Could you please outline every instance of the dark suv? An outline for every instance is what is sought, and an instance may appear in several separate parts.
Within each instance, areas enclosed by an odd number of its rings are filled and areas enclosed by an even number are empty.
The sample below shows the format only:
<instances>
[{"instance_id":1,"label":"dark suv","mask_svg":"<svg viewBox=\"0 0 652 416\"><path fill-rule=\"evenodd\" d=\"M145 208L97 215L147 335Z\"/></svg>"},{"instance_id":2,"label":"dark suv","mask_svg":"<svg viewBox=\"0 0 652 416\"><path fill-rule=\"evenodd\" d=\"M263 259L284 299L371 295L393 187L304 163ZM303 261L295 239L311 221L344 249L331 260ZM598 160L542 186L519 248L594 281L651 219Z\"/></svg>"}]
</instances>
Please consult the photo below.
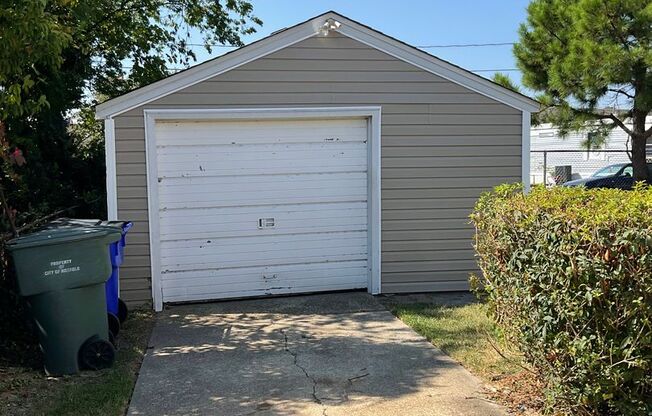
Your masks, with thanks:
<instances>
[{"instance_id":1,"label":"dark suv","mask_svg":"<svg viewBox=\"0 0 652 416\"><path fill-rule=\"evenodd\" d=\"M622 163L610 165L595 172L589 177L575 180L564 183L563 186L584 186L588 188L615 188L627 190L631 189L634 183L633 172L633 168L631 163ZM648 184L652 184L652 163L648 163Z\"/></svg>"}]
</instances>

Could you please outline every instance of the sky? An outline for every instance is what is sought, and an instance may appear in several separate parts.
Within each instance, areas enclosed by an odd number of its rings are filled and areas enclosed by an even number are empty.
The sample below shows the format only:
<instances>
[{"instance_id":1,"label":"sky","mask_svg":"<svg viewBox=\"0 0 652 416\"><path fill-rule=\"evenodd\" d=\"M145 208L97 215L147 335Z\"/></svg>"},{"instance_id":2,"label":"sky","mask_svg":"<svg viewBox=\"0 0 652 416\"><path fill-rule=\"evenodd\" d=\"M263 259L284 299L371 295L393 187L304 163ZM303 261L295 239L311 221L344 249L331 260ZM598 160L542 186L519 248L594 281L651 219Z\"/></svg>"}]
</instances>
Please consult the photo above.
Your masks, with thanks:
<instances>
[{"instance_id":1,"label":"sky","mask_svg":"<svg viewBox=\"0 0 652 416\"><path fill-rule=\"evenodd\" d=\"M252 0L255 15L263 20L263 26L258 29L257 33L243 38L245 45L266 36L277 30L291 26L327 11L332 10L414 46L467 44L508 43L518 41L518 27L525 19L528 0L432 0L426 1L406 0L400 1L378 0L330 0L326 1L308 0ZM472 47L423 48L430 53L469 70L492 70L477 73L490 79L496 69L516 69L511 45ZM215 48L211 56L199 45L195 50L200 62L230 50L226 48ZM501 71L506 73L520 85L520 74L516 71ZM191 43L201 43L201 36L194 32Z\"/></svg>"}]
</instances>

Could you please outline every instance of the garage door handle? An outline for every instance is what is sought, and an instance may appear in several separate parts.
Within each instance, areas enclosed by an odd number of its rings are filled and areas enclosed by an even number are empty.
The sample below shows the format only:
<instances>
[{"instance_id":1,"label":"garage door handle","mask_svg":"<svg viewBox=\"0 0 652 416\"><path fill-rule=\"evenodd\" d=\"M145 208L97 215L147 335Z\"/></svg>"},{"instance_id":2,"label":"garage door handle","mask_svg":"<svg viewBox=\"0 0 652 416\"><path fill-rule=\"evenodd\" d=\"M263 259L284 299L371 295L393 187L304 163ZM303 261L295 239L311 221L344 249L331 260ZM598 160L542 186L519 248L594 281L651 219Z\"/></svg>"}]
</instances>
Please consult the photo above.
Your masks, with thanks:
<instances>
[{"instance_id":1,"label":"garage door handle","mask_svg":"<svg viewBox=\"0 0 652 416\"><path fill-rule=\"evenodd\" d=\"M259 229L268 228L273 228L275 225L275 218L259 218L258 221L258 227Z\"/></svg>"}]
</instances>

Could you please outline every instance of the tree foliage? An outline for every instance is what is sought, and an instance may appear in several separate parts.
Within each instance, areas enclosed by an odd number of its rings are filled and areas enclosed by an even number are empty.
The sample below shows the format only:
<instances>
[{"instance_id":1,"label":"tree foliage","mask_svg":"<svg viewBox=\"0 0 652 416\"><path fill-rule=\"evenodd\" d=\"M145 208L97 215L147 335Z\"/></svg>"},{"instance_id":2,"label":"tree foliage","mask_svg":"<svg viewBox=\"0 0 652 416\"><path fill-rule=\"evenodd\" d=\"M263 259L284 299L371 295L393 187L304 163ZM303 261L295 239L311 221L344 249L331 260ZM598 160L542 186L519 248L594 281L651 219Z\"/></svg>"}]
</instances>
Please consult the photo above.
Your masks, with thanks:
<instances>
[{"instance_id":1,"label":"tree foliage","mask_svg":"<svg viewBox=\"0 0 652 416\"><path fill-rule=\"evenodd\" d=\"M545 106L544 113L548 120L559 127L562 134L591 128L595 137L604 137L614 128L621 128L630 136L634 176L641 181L648 177L645 162L646 142L652 134L652 128L646 128L645 119L652 111L652 3L648 0L534 0L529 4L527 21L519 28L520 40L514 48L518 66L523 72L523 85L542 93L538 98Z\"/></svg>"},{"instance_id":2,"label":"tree foliage","mask_svg":"<svg viewBox=\"0 0 652 416\"><path fill-rule=\"evenodd\" d=\"M34 104L47 102L48 96L29 93L37 83L50 84L50 92L54 93L56 76L66 76L59 89L72 89L76 97L67 97L67 108L78 108L82 99L97 94L110 98L126 91L155 81L169 74L167 65L187 66L197 58L189 41L193 33L199 33L206 49L210 52L215 44L242 45L241 35L253 33L261 21L254 16L251 3L243 0L143 0L139 1L83 0L21 0L0 6L0 38L3 42L0 48L0 119L37 110Z\"/></svg>"},{"instance_id":3,"label":"tree foliage","mask_svg":"<svg viewBox=\"0 0 652 416\"><path fill-rule=\"evenodd\" d=\"M193 46L189 44L192 32L199 33L206 49L211 52L214 44L242 45L241 35L255 33L255 26L262 22L254 16L251 2L240 0L217 1L213 0L167 0L115 1L101 0L80 2L72 11L75 21L73 37L82 56L92 58L92 70L88 81L95 92L111 97L157 80L169 74L167 65L186 66L196 59Z\"/></svg>"},{"instance_id":4,"label":"tree foliage","mask_svg":"<svg viewBox=\"0 0 652 416\"><path fill-rule=\"evenodd\" d=\"M508 74L497 72L493 75L492 80L493 82L499 85L515 92L522 94L521 88L519 86ZM535 113L531 115L531 122L534 127L542 123L541 116L543 116L539 113Z\"/></svg>"},{"instance_id":5,"label":"tree foliage","mask_svg":"<svg viewBox=\"0 0 652 416\"><path fill-rule=\"evenodd\" d=\"M25 1L17 2L8 7L0 8L0 38L2 42L0 49L0 121L12 116L20 116L34 112L47 102L44 96L31 94L35 84L44 82L43 74L39 69L59 67L63 61L62 52L71 43L70 29L61 24L57 16L48 10L47 1L42 1Z\"/></svg>"},{"instance_id":6,"label":"tree foliage","mask_svg":"<svg viewBox=\"0 0 652 416\"><path fill-rule=\"evenodd\" d=\"M9 0L0 4L0 202L2 213L0 217L0 259L1 265L0 287L0 361L10 351L20 351L15 346L27 333L21 300L16 296L13 278L2 245L9 235L14 222L18 229L63 208L65 215L83 217L105 217L105 176L102 125L94 119L93 105L100 99L107 99L168 76L168 65L187 66L197 59L189 38L200 36L200 41L210 53L214 44L242 45L241 36L254 32L261 21L254 16L251 2L244 0ZM21 352L14 357L23 358Z\"/></svg>"},{"instance_id":7,"label":"tree foliage","mask_svg":"<svg viewBox=\"0 0 652 416\"><path fill-rule=\"evenodd\" d=\"M0 112L0 136L2 140L3 174L0 183L8 192L7 198L12 207L23 220L54 209L77 204L89 205L85 194L103 194L104 180L102 171L96 171L96 167L102 167L101 146L92 145L92 141L102 140L89 109L101 97L106 99L168 76L168 65L186 66L196 59L194 46L188 40L199 35L206 49L210 51L215 44L242 45L241 35L253 33L260 20L254 16L251 3L243 0L15 0L0 5ZM84 175L73 168L89 158L88 168L94 175L92 180L79 181ZM27 162L17 166L14 153Z\"/></svg>"},{"instance_id":8,"label":"tree foliage","mask_svg":"<svg viewBox=\"0 0 652 416\"><path fill-rule=\"evenodd\" d=\"M498 72L492 77L492 81L506 88L516 92L521 93L521 91L519 87L508 75L503 73Z\"/></svg>"}]
</instances>

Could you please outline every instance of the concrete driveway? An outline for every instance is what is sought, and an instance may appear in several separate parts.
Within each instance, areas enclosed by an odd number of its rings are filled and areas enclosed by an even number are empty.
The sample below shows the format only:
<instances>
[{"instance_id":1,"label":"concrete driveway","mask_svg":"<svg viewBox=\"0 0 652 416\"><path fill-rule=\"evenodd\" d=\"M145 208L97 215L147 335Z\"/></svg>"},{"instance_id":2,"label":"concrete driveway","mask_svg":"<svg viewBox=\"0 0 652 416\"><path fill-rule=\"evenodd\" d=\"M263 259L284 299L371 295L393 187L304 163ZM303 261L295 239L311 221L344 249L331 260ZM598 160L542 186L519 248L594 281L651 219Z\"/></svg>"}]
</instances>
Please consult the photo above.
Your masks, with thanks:
<instances>
[{"instance_id":1,"label":"concrete driveway","mask_svg":"<svg viewBox=\"0 0 652 416\"><path fill-rule=\"evenodd\" d=\"M480 382L463 368L389 313L376 299L362 292L332 294L174 306L170 307L158 317L127 414L134 415L359 415L503 415L502 409L482 397Z\"/></svg>"}]
</instances>

